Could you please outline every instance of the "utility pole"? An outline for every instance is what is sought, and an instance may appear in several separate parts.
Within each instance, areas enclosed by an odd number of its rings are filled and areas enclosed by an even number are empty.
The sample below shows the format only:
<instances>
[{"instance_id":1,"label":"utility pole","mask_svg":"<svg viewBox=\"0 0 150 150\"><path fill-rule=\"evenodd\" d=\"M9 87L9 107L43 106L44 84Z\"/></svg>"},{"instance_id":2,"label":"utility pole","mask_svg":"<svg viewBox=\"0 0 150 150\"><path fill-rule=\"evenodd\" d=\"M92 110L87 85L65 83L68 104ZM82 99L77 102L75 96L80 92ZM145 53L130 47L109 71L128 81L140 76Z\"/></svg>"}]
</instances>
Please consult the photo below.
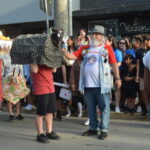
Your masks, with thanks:
<instances>
[{"instance_id":1,"label":"utility pole","mask_svg":"<svg viewBox=\"0 0 150 150\"><path fill-rule=\"evenodd\" d=\"M64 36L68 36L70 35L69 30L70 32L69 17L69 1L71 0L54 0L54 4L55 8L54 13L54 27L58 29L63 29L66 35Z\"/></svg>"},{"instance_id":2,"label":"utility pole","mask_svg":"<svg viewBox=\"0 0 150 150\"><path fill-rule=\"evenodd\" d=\"M49 28L49 22L48 9L48 4L47 0L45 0L45 4L46 16L46 21L47 33L48 35L50 33Z\"/></svg>"},{"instance_id":3,"label":"utility pole","mask_svg":"<svg viewBox=\"0 0 150 150\"><path fill-rule=\"evenodd\" d=\"M49 16L53 15L52 14L52 0L39 0L40 5L40 9L46 13L46 24L47 34L50 34L49 25Z\"/></svg>"}]
</instances>

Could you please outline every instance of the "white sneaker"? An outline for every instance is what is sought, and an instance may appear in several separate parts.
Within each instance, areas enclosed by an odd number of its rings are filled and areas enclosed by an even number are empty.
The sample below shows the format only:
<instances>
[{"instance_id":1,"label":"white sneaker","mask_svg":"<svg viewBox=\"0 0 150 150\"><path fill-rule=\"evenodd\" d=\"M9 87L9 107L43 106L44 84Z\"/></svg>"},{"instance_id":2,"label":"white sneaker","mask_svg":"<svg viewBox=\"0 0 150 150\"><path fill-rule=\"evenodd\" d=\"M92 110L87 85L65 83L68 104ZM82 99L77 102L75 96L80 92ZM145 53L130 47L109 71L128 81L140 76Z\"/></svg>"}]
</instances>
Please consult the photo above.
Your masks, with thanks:
<instances>
[{"instance_id":1,"label":"white sneaker","mask_svg":"<svg viewBox=\"0 0 150 150\"><path fill-rule=\"evenodd\" d=\"M67 114L66 117L70 117L71 115L72 114Z\"/></svg>"},{"instance_id":2,"label":"white sneaker","mask_svg":"<svg viewBox=\"0 0 150 150\"><path fill-rule=\"evenodd\" d=\"M116 113L120 113L120 108L119 107L115 107L115 111Z\"/></svg>"},{"instance_id":3,"label":"white sneaker","mask_svg":"<svg viewBox=\"0 0 150 150\"><path fill-rule=\"evenodd\" d=\"M84 125L89 126L89 118L84 124Z\"/></svg>"},{"instance_id":4,"label":"white sneaker","mask_svg":"<svg viewBox=\"0 0 150 150\"><path fill-rule=\"evenodd\" d=\"M32 104L32 109L36 109L37 108L33 105Z\"/></svg>"},{"instance_id":5,"label":"white sneaker","mask_svg":"<svg viewBox=\"0 0 150 150\"><path fill-rule=\"evenodd\" d=\"M29 104L24 108L27 110L32 110L32 106L33 105Z\"/></svg>"},{"instance_id":6,"label":"white sneaker","mask_svg":"<svg viewBox=\"0 0 150 150\"><path fill-rule=\"evenodd\" d=\"M141 111L142 113L142 109L141 106L138 106L136 111L140 113Z\"/></svg>"}]
</instances>

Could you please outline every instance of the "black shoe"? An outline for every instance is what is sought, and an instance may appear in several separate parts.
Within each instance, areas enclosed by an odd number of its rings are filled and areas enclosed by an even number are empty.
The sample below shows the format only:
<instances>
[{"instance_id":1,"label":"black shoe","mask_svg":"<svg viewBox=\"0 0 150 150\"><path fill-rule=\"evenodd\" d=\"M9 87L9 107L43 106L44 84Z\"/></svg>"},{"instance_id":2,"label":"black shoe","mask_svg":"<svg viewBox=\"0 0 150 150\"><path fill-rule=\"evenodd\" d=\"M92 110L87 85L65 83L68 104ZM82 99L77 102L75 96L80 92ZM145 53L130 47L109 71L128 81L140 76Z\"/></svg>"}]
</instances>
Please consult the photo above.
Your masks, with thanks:
<instances>
[{"instance_id":1,"label":"black shoe","mask_svg":"<svg viewBox=\"0 0 150 150\"><path fill-rule=\"evenodd\" d=\"M127 106L124 111L125 115L126 114L130 112L130 110Z\"/></svg>"},{"instance_id":2,"label":"black shoe","mask_svg":"<svg viewBox=\"0 0 150 150\"><path fill-rule=\"evenodd\" d=\"M15 121L15 117L12 115L9 116L9 121L14 122Z\"/></svg>"},{"instance_id":3,"label":"black shoe","mask_svg":"<svg viewBox=\"0 0 150 150\"><path fill-rule=\"evenodd\" d=\"M23 120L24 118L20 113L19 115L15 117L19 120Z\"/></svg>"},{"instance_id":4,"label":"black shoe","mask_svg":"<svg viewBox=\"0 0 150 150\"><path fill-rule=\"evenodd\" d=\"M50 139L56 140L60 139L60 135L59 137L53 130L51 133L46 133L46 136Z\"/></svg>"},{"instance_id":5,"label":"black shoe","mask_svg":"<svg viewBox=\"0 0 150 150\"><path fill-rule=\"evenodd\" d=\"M100 140L105 140L107 138L108 134L107 132L101 132L100 136L99 137Z\"/></svg>"},{"instance_id":6,"label":"black shoe","mask_svg":"<svg viewBox=\"0 0 150 150\"><path fill-rule=\"evenodd\" d=\"M135 108L131 108L130 113L133 114L136 112Z\"/></svg>"},{"instance_id":7,"label":"black shoe","mask_svg":"<svg viewBox=\"0 0 150 150\"><path fill-rule=\"evenodd\" d=\"M39 134L41 135L37 135L37 140L36 138L37 142L44 143L49 143L49 141L48 137L43 134Z\"/></svg>"},{"instance_id":8,"label":"black shoe","mask_svg":"<svg viewBox=\"0 0 150 150\"><path fill-rule=\"evenodd\" d=\"M88 136L97 135L97 131L95 130L88 129L90 130L83 132L82 136Z\"/></svg>"},{"instance_id":9,"label":"black shoe","mask_svg":"<svg viewBox=\"0 0 150 150\"><path fill-rule=\"evenodd\" d=\"M56 116L54 119L56 121L63 121L63 117L59 116L61 117Z\"/></svg>"},{"instance_id":10,"label":"black shoe","mask_svg":"<svg viewBox=\"0 0 150 150\"><path fill-rule=\"evenodd\" d=\"M57 112L56 119L60 121L62 121L63 120L61 111L59 110L57 110Z\"/></svg>"}]
</instances>

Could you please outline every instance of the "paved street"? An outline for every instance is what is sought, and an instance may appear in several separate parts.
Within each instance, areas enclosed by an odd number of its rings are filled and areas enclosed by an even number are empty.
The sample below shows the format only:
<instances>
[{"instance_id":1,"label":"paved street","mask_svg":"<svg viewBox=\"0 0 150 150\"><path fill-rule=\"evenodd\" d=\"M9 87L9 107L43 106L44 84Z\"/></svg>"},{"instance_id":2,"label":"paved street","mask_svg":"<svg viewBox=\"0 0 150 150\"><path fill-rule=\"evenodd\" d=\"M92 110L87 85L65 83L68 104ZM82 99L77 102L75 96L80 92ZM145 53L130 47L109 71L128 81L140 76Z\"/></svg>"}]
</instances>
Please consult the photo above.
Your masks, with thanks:
<instances>
[{"instance_id":1,"label":"paved street","mask_svg":"<svg viewBox=\"0 0 150 150\"><path fill-rule=\"evenodd\" d=\"M35 141L36 132L34 128L34 115L25 114L25 121L16 121L12 123L8 121L8 117L7 113L2 112L4 113L0 113L0 150L56 150L150 150L150 122L146 121L142 121L112 120L111 121L109 136L108 140L102 141L98 140L97 137L85 137L81 136L82 132L88 129L87 127L83 125L86 118L79 119L77 118L68 118L61 122L55 121L55 131L61 136L61 140L57 141L52 141L48 144L40 144Z\"/></svg>"}]
</instances>

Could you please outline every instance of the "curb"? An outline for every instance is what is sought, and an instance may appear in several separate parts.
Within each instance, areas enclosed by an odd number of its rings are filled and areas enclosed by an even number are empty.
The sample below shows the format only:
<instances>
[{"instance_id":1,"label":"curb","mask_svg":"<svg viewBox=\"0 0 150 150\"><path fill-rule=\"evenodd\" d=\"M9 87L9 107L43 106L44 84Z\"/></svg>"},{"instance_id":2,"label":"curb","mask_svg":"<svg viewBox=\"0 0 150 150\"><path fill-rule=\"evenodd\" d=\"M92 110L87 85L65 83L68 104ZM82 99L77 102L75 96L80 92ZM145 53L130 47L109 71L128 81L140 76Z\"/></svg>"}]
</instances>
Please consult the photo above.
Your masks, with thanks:
<instances>
[{"instance_id":1,"label":"curb","mask_svg":"<svg viewBox=\"0 0 150 150\"><path fill-rule=\"evenodd\" d=\"M149 120L147 116L141 117L141 114L139 113L130 114L126 114L123 112L117 113L113 111L111 111L110 118L112 119L127 120L132 120L143 121L147 121ZM21 113L28 114L36 114L36 109L34 109L29 111L25 110L22 106ZM8 111L7 107L3 107L3 112L8 112ZM83 113L83 117L87 117L85 110ZM62 113L64 116L66 113L66 112L63 108ZM71 117L75 117L77 116L76 114ZM15 108L14 111L15 113Z\"/></svg>"}]
</instances>

